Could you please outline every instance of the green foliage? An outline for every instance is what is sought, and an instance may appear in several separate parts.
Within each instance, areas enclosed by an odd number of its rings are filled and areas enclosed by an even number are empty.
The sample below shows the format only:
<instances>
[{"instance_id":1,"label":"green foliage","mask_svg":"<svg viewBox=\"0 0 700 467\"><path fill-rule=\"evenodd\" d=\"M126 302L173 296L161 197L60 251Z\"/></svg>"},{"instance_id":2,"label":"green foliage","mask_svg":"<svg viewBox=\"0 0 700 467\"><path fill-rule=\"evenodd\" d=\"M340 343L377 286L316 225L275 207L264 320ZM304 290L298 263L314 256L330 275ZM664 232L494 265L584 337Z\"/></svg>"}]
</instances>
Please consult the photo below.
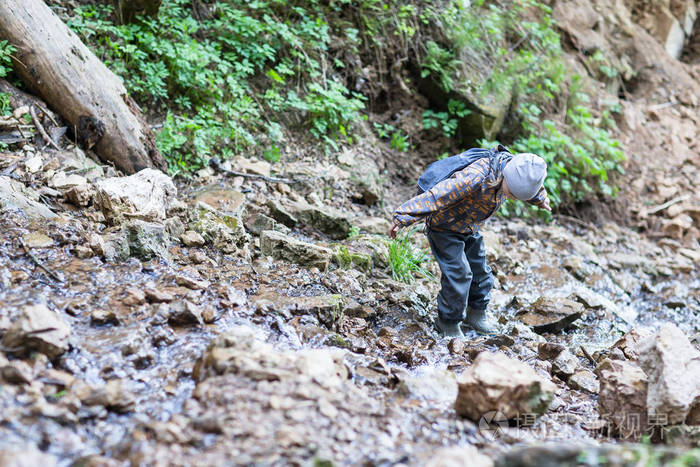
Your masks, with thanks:
<instances>
[{"instance_id":1,"label":"green foliage","mask_svg":"<svg viewBox=\"0 0 700 467\"><path fill-rule=\"evenodd\" d=\"M404 152L410 150L409 136L401 130L396 128L390 124L388 124L373 122L373 127L374 127L378 137L382 139L390 139L390 144L392 148L400 152Z\"/></svg>"},{"instance_id":2,"label":"green foliage","mask_svg":"<svg viewBox=\"0 0 700 467\"><path fill-rule=\"evenodd\" d=\"M293 2L232 0L211 5L211 15L196 20L189 0L164 0L157 19L141 18L134 24L116 26L109 19L113 10L109 6L91 5L78 8L69 26L83 38L106 64L122 78L129 92L141 103L153 111L167 115L157 140L173 172L195 170L203 166L212 154L230 155L250 151L279 160L278 142L284 137L283 128L296 127L333 146L339 141L352 141L350 127L360 119L364 105L362 96L349 91L337 77L336 70L343 67L342 62L332 61L328 53L331 42L329 26L317 2Z\"/></svg>"},{"instance_id":3,"label":"green foliage","mask_svg":"<svg viewBox=\"0 0 700 467\"><path fill-rule=\"evenodd\" d=\"M8 43L5 39L0 42L0 78L5 78L12 68L12 61L11 56L16 50L16 48Z\"/></svg>"},{"instance_id":4,"label":"green foliage","mask_svg":"<svg viewBox=\"0 0 700 467\"><path fill-rule=\"evenodd\" d=\"M281 153L279 147L275 146L272 147L267 149L263 151L263 157L268 161L272 163L274 163L279 162Z\"/></svg>"},{"instance_id":5,"label":"green foliage","mask_svg":"<svg viewBox=\"0 0 700 467\"><path fill-rule=\"evenodd\" d=\"M389 245L388 252L388 262L394 279L400 281L411 284L414 280L414 274L418 274L422 276L431 278L434 276L421 265L430 259L426 250L421 249L415 246L411 240L411 238L416 229L411 229L393 239Z\"/></svg>"},{"instance_id":6,"label":"green foliage","mask_svg":"<svg viewBox=\"0 0 700 467\"><path fill-rule=\"evenodd\" d=\"M12 69L12 61L11 56L17 49L4 40L0 42L0 78L5 78ZM0 93L0 115L7 115L11 110L9 96L4 93Z\"/></svg>"},{"instance_id":7,"label":"green foliage","mask_svg":"<svg viewBox=\"0 0 700 467\"><path fill-rule=\"evenodd\" d=\"M568 77L562 58L561 42L551 15L552 8L536 0L514 0L496 3L476 0L467 8L459 2L449 2L442 17L444 33L449 46L428 42L421 63L422 77L432 75L449 95L481 96L485 100L514 98L510 118L521 122L524 135L516 136L511 146L514 150L539 154L548 162L549 172L545 184L553 205L576 202L595 194L614 195L617 190L610 181L611 172L621 172L624 159L619 143L611 137L615 121L609 117L614 108L605 109L599 117L593 115L588 96L581 89L580 77ZM446 138L453 138L460 119L470 113L464 102L453 97L448 104L448 111L426 110L422 116L425 129L440 128ZM459 57L469 57L471 63L489 70L484 79L458 78L464 67L459 61ZM600 51L589 59L605 78L615 77L617 72ZM553 114L561 100L567 101L565 119L556 120L544 116ZM507 203L501 212L521 214L530 208Z\"/></svg>"},{"instance_id":8,"label":"green foliage","mask_svg":"<svg viewBox=\"0 0 700 467\"><path fill-rule=\"evenodd\" d=\"M540 118L542 110L535 105L528 105L521 104L520 113L524 118L523 127L530 135L515 141L511 147L519 152L533 152L544 158L548 164L548 175L544 183L553 204L576 202L593 193L601 193L613 197L618 190L609 181L609 175L613 172L623 173L621 165L625 158L618 141L614 140L609 133L615 123L609 116L609 110L602 113L608 117L596 120L586 105L590 97L576 88L580 78L573 76L571 88L572 94L569 100L565 125L557 125L554 121Z\"/></svg>"}]
</instances>

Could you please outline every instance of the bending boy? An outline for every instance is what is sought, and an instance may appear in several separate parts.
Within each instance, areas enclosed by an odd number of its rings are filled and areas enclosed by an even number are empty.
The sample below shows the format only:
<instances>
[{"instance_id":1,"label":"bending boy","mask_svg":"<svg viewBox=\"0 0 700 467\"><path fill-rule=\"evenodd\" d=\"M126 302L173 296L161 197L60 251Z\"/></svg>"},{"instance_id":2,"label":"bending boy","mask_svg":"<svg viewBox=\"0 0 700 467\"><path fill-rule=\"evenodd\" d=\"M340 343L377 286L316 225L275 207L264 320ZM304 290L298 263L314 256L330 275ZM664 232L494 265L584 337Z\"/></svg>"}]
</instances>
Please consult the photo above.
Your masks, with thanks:
<instances>
[{"instance_id":1,"label":"bending boy","mask_svg":"<svg viewBox=\"0 0 700 467\"><path fill-rule=\"evenodd\" d=\"M483 222L496 212L507 198L522 200L551 212L546 191L542 185L547 172L546 162L540 157L529 153L512 154L500 145L488 151L487 156L479 159L434 186L427 191L412 198L395 210L389 236L394 239L399 229L424 219L429 244L441 270L441 290L437 298L438 314L435 325L444 336L455 337L465 337L459 325L463 320L479 333L491 334L496 331L495 325L488 319L486 311L490 300L490 292L493 285L493 276L490 268L486 263L484 244L479 229Z\"/></svg>"}]
</instances>

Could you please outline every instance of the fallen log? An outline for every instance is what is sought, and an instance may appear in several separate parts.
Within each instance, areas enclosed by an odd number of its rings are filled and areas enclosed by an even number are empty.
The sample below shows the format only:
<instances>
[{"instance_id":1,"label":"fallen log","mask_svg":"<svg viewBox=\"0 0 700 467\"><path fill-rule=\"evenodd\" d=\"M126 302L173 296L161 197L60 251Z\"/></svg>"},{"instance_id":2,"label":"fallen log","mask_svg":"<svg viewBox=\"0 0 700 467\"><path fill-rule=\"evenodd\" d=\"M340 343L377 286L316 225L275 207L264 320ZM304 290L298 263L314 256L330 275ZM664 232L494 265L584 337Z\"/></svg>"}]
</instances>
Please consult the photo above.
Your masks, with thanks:
<instances>
[{"instance_id":1,"label":"fallen log","mask_svg":"<svg viewBox=\"0 0 700 467\"><path fill-rule=\"evenodd\" d=\"M154 135L120 81L41 0L1 0L0 5L0 37L18 48L13 57L14 70L23 82L34 94L38 95L70 124L80 143L94 150L100 159L130 174L149 167L165 170L167 165L156 147Z\"/></svg>"}]
</instances>

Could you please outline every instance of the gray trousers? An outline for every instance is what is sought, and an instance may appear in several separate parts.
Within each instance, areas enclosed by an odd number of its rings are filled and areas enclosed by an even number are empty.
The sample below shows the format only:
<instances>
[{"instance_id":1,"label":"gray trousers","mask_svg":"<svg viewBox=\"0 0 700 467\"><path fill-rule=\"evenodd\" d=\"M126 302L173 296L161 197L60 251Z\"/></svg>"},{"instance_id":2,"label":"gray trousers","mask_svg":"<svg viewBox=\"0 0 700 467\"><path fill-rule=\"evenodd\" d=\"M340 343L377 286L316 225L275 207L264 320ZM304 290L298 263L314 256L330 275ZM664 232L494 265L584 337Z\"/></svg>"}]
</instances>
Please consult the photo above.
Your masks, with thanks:
<instances>
[{"instance_id":1,"label":"gray trousers","mask_svg":"<svg viewBox=\"0 0 700 467\"><path fill-rule=\"evenodd\" d=\"M438 313L441 319L448 322L457 322L465 319L467 303L471 308L479 310L486 309L490 300L490 293L494 282L491 269L486 263L485 252L483 238L480 233L470 234L465 234L454 232L440 232L428 229L427 235L432 252L438 263L441 270L441 290L438 296Z\"/></svg>"}]
</instances>

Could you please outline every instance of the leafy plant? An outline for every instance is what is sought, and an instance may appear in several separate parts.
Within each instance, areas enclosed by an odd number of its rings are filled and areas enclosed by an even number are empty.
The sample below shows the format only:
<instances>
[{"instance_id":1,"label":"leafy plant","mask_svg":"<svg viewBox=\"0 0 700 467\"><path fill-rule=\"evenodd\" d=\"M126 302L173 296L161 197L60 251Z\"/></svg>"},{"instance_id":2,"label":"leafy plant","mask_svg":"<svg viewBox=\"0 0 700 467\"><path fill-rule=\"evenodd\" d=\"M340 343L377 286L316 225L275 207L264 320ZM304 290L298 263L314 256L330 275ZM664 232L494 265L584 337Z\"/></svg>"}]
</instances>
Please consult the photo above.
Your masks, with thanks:
<instances>
[{"instance_id":1,"label":"leafy plant","mask_svg":"<svg viewBox=\"0 0 700 467\"><path fill-rule=\"evenodd\" d=\"M5 40L0 41L0 78L6 77L12 68L12 64L11 55L16 51L15 47L11 45ZM0 115L7 115L11 110L9 96L5 93L0 93Z\"/></svg>"},{"instance_id":2,"label":"leafy plant","mask_svg":"<svg viewBox=\"0 0 700 467\"><path fill-rule=\"evenodd\" d=\"M324 17L324 10L315 2L276 2L234 0L211 4L211 14L203 18L195 18L189 0L164 0L157 18L141 18L133 24L116 26L111 22L112 6L90 5L79 7L69 24L93 49L104 62L123 79L128 90L141 104L167 115L157 140L173 172L197 170L213 154L230 155L243 152L274 158L279 155L264 148L275 147L286 131L305 130L323 143L335 147L339 141L352 142L352 126L362 118L363 97L349 91L334 72L345 65L328 54L331 41L330 28Z\"/></svg>"},{"instance_id":3,"label":"leafy plant","mask_svg":"<svg viewBox=\"0 0 700 467\"><path fill-rule=\"evenodd\" d=\"M390 242L388 250L388 262L394 279L411 284L414 280L414 274L418 274L422 276L432 278L433 274L423 267L423 263L429 260L429 256L426 250L421 249L415 246L411 240L412 235L415 233L416 229L411 229L401 234Z\"/></svg>"}]
</instances>

